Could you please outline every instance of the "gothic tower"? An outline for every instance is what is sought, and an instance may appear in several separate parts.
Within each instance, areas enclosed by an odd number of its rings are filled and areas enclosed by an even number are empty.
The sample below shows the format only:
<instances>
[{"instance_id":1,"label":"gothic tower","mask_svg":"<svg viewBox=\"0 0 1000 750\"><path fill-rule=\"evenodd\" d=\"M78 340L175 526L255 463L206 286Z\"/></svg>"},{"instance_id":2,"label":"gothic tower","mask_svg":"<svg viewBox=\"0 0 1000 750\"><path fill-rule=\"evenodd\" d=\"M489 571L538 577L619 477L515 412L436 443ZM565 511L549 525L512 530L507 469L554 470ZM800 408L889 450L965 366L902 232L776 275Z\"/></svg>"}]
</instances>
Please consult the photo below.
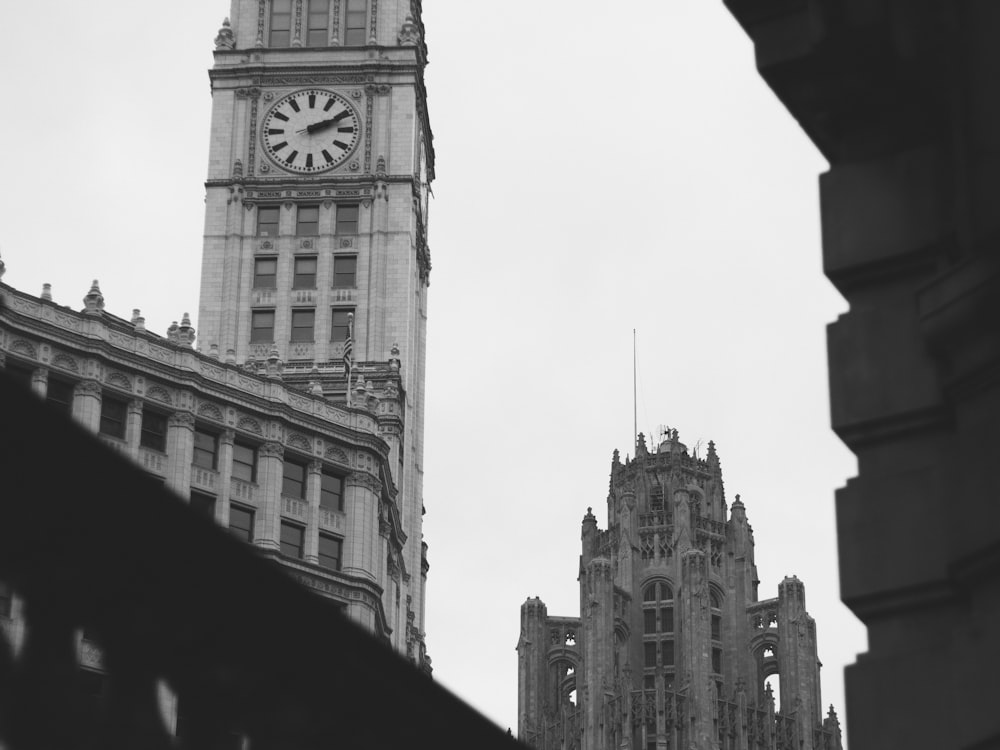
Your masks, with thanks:
<instances>
[{"instance_id":1,"label":"gothic tower","mask_svg":"<svg viewBox=\"0 0 1000 750\"><path fill-rule=\"evenodd\" d=\"M660 445L650 453L640 434L634 460L621 462L616 450L612 461L607 530L600 530L590 508L583 519L579 617L550 617L541 599L529 598L521 609L521 636L519 640L519 737L539 750L690 750L841 750L840 731L833 709L822 718L815 621L806 613L804 585L795 577L783 579L776 598L759 600L752 531L738 495L730 508L725 501L719 458L711 441L705 459L690 455L675 430L666 432ZM776 706L769 678L779 676L780 704Z\"/></svg>"},{"instance_id":2,"label":"gothic tower","mask_svg":"<svg viewBox=\"0 0 1000 750\"><path fill-rule=\"evenodd\" d=\"M425 549L422 543L422 470L426 310L430 265L426 236L429 186L435 171L423 76L427 60L419 0L232 0L231 13L216 38L215 64L210 73L213 100L199 315L199 348L252 371L280 372L283 380L353 408L377 411L379 435L389 446L392 478L406 542L401 561L364 559L354 572L375 579L382 568L399 566L408 651L419 662L424 612Z\"/></svg>"}]
</instances>

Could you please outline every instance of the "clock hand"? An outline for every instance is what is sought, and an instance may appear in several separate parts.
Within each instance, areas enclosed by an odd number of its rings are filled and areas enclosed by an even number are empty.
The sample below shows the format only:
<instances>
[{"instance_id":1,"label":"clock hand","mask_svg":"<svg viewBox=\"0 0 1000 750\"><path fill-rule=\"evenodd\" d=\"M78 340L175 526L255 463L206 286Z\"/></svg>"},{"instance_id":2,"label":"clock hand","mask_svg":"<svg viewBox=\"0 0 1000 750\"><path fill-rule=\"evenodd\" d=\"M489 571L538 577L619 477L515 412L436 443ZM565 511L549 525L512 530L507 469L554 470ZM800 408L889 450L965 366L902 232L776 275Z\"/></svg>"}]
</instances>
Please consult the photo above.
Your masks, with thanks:
<instances>
[{"instance_id":1,"label":"clock hand","mask_svg":"<svg viewBox=\"0 0 1000 750\"><path fill-rule=\"evenodd\" d=\"M309 125L304 130L296 131L300 134L304 132L311 134L317 132L333 125L351 115L350 110L346 110L333 117Z\"/></svg>"}]
</instances>

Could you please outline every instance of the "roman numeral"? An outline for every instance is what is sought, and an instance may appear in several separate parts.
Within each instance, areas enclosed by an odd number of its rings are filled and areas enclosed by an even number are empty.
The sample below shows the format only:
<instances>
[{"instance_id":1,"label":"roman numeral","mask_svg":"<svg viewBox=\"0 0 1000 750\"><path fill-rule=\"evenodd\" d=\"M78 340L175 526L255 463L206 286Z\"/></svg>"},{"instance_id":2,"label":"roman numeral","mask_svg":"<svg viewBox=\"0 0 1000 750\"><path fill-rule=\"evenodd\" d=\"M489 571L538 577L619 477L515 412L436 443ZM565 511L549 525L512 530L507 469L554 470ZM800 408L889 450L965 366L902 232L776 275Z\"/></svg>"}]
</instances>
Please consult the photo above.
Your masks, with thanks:
<instances>
[{"instance_id":1,"label":"roman numeral","mask_svg":"<svg viewBox=\"0 0 1000 750\"><path fill-rule=\"evenodd\" d=\"M338 132L345 133L352 133L356 130L353 126L350 126L346 127L342 127L338 128Z\"/></svg>"},{"instance_id":2,"label":"roman numeral","mask_svg":"<svg viewBox=\"0 0 1000 750\"><path fill-rule=\"evenodd\" d=\"M306 167L308 168L312 168L313 166L313 158L312 154L308 154L306 158Z\"/></svg>"},{"instance_id":3,"label":"roman numeral","mask_svg":"<svg viewBox=\"0 0 1000 750\"><path fill-rule=\"evenodd\" d=\"M289 117L288 117L280 112L275 112L274 116L275 118L285 122L289 121Z\"/></svg>"},{"instance_id":4,"label":"roman numeral","mask_svg":"<svg viewBox=\"0 0 1000 750\"><path fill-rule=\"evenodd\" d=\"M334 160L327 150L323 149L325 150L322 150L322 154L328 164L332 163Z\"/></svg>"},{"instance_id":5,"label":"roman numeral","mask_svg":"<svg viewBox=\"0 0 1000 750\"><path fill-rule=\"evenodd\" d=\"M315 94L309 94L308 97L308 105L310 109L311 109L315 108L316 96Z\"/></svg>"},{"instance_id":6,"label":"roman numeral","mask_svg":"<svg viewBox=\"0 0 1000 750\"><path fill-rule=\"evenodd\" d=\"M287 146L287 142L282 142L278 144L276 144L271 148L275 151L278 151Z\"/></svg>"},{"instance_id":7,"label":"roman numeral","mask_svg":"<svg viewBox=\"0 0 1000 750\"><path fill-rule=\"evenodd\" d=\"M344 143L343 142L338 140L334 140L332 144L346 151L348 148L348 144Z\"/></svg>"},{"instance_id":8,"label":"roman numeral","mask_svg":"<svg viewBox=\"0 0 1000 750\"><path fill-rule=\"evenodd\" d=\"M300 108L297 102L293 99L292 99L288 101L290 106L296 113L300 112Z\"/></svg>"},{"instance_id":9,"label":"roman numeral","mask_svg":"<svg viewBox=\"0 0 1000 750\"><path fill-rule=\"evenodd\" d=\"M292 164L297 156L299 152L296 150L291 152L291 153L286 160L287 164Z\"/></svg>"},{"instance_id":10,"label":"roman numeral","mask_svg":"<svg viewBox=\"0 0 1000 750\"><path fill-rule=\"evenodd\" d=\"M268 130L268 134L271 135L284 134L284 129L280 129L272 128Z\"/></svg>"}]
</instances>

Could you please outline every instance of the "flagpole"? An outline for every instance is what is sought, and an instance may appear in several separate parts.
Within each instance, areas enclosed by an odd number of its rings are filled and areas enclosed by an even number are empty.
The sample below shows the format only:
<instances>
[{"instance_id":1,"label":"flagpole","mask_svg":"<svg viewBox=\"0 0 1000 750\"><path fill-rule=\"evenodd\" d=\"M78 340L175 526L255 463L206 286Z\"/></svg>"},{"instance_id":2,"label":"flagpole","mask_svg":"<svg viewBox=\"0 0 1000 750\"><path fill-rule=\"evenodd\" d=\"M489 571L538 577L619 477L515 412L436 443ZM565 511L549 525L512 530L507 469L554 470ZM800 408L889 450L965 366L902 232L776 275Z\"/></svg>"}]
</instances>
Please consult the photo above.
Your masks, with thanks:
<instances>
[{"instance_id":1,"label":"flagpole","mask_svg":"<svg viewBox=\"0 0 1000 750\"><path fill-rule=\"evenodd\" d=\"M637 392L636 361L636 329L633 329L633 414L634 418L633 429L633 450L637 449L637 440L638 436L637 423Z\"/></svg>"}]
</instances>

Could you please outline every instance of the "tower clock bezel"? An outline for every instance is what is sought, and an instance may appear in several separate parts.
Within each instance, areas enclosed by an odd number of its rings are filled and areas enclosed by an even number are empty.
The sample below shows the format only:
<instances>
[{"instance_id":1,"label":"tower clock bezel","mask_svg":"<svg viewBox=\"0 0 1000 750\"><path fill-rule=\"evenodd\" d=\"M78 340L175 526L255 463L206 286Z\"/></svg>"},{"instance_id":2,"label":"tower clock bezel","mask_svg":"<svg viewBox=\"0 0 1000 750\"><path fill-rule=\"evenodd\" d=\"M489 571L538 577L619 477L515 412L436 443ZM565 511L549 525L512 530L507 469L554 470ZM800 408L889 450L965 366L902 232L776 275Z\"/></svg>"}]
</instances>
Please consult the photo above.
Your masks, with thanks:
<instances>
[{"instance_id":1,"label":"tower clock bezel","mask_svg":"<svg viewBox=\"0 0 1000 750\"><path fill-rule=\"evenodd\" d=\"M325 173L342 165L354 154L361 140L362 121L360 114L348 96L330 89L311 87L289 92L277 99L264 116L260 129L261 146L269 161L283 171L304 176ZM319 125L313 133L305 131Z\"/></svg>"}]
</instances>

